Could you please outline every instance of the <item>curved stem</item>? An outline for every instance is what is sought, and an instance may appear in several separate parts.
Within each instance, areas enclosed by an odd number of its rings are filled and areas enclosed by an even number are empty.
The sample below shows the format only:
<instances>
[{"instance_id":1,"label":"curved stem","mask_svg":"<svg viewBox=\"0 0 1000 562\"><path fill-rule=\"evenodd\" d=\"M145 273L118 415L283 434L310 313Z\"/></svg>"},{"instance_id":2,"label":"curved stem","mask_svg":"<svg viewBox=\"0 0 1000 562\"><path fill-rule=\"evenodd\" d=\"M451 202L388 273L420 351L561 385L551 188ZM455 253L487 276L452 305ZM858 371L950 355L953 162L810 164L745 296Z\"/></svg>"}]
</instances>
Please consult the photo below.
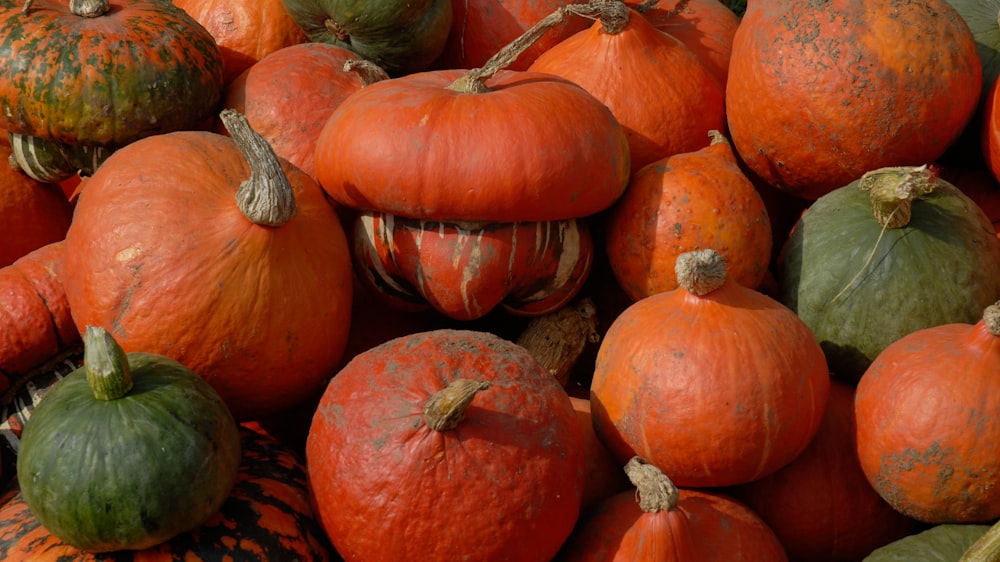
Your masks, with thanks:
<instances>
[{"instance_id":1,"label":"curved stem","mask_svg":"<svg viewBox=\"0 0 1000 562\"><path fill-rule=\"evenodd\" d=\"M477 393L490 387L491 383L487 381L477 381L459 378L454 380L445 388L432 395L425 405L423 410L425 423L434 431L442 431L454 429L464 418L468 406Z\"/></svg>"},{"instance_id":2,"label":"curved stem","mask_svg":"<svg viewBox=\"0 0 1000 562\"><path fill-rule=\"evenodd\" d=\"M359 79L363 87L390 78L388 74L382 67L375 63L366 59L352 59L345 62L343 69L346 72L354 73Z\"/></svg>"},{"instance_id":3,"label":"curved stem","mask_svg":"<svg viewBox=\"0 0 1000 562\"><path fill-rule=\"evenodd\" d=\"M266 140L253 130L245 116L230 108L221 111L220 117L225 127L239 147L248 163L251 170L251 176L240 184L236 197L239 208L248 219L258 225L276 227L285 224L294 215L295 209L294 191L285 173L277 156Z\"/></svg>"},{"instance_id":4,"label":"curved stem","mask_svg":"<svg viewBox=\"0 0 1000 562\"><path fill-rule=\"evenodd\" d=\"M676 507L680 498L678 489L666 475L658 468L639 456L633 456L625 466L625 471L630 480L636 487L640 508L647 513L662 511L670 511Z\"/></svg>"}]
</instances>

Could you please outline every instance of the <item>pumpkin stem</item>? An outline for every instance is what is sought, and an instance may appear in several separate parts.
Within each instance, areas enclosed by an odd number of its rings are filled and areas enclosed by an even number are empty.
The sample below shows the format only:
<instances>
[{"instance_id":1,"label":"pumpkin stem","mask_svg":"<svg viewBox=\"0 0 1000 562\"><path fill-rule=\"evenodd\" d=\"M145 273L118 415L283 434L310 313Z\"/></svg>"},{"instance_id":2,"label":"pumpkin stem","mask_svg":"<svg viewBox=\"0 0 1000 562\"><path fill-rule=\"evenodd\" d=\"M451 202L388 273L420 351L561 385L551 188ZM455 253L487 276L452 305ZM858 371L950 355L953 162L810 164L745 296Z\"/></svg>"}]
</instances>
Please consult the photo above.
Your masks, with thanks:
<instances>
[{"instance_id":1,"label":"pumpkin stem","mask_svg":"<svg viewBox=\"0 0 1000 562\"><path fill-rule=\"evenodd\" d=\"M911 209L913 201L932 192L938 185L936 172L926 164L921 166L887 167L867 172L860 178L858 185L860 189L869 191L873 213L881 225L886 228L899 228L907 225L911 217Z\"/></svg>"},{"instance_id":2,"label":"pumpkin stem","mask_svg":"<svg viewBox=\"0 0 1000 562\"><path fill-rule=\"evenodd\" d=\"M87 326L85 332L83 340L84 346L84 355L83 360L87 381L95 397L99 400L115 400L127 394L133 386L133 381L127 355L107 330L98 326Z\"/></svg>"},{"instance_id":3,"label":"pumpkin stem","mask_svg":"<svg viewBox=\"0 0 1000 562\"><path fill-rule=\"evenodd\" d=\"M533 318L519 335L516 343L527 349L557 380L563 387L567 386L571 371L589 344L596 344L600 338L597 328L597 309L590 297L583 297L571 305L561 307L553 312Z\"/></svg>"},{"instance_id":4,"label":"pumpkin stem","mask_svg":"<svg viewBox=\"0 0 1000 562\"><path fill-rule=\"evenodd\" d=\"M324 26L337 40L345 43L349 43L350 35L348 31L336 21L329 19L324 20Z\"/></svg>"},{"instance_id":5,"label":"pumpkin stem","mask_svg":"<svg viewBox=\"0 0 1000 562\"><path fill-rule=\"evenodd\" d=\"M632 483L636 488L636 493L640 507L644 512L651 513L662 511L670 511L676 507L680 498L679 491L669 478L658 468L639 456L633 456L624 467L625 472Z\"/></svg>"},{"instance_id":6,"label":"pumpkin stem","mask_svg":"<svg viewBox=\"0 0 1000 562\"><path fill-rule=\"evenodd\" d=\"M984 310L983 319L984 324L988 332L994 336L1000 336L1000 301L999 301L989 306Z\"/></svg>"},{"instance_id":7,"label":"pumpkin stem","mask_svg":"<svg viewBox=\"0 0 1000 562\"><path fill-rule=\"evenodd\" d=\"M484 93L490 90L484 83L498 72L511 64L525 51L547 32L565 21L567 16L573 14L590 18L600 18L606 30L616 27L620 30L628 22L629 8L622 0L595 0L584 4L568 4L555 10L498 51L482 67L470 70L447 87L450 89L466 93Z\"/></svg>"},{"instance_id":8,"label":"pumpkin stem","mask_svg":"<svg viewBox=\"0 0 1000 562\"><path fill-rule=\"evenodd\" d=\"M460 378L454 380L445 388L432 395L425 405L423 411L425 423L434 431L443 431L453 429L461 422L465 415L467 407L477 393L490 387L491 383L487 381L477 381Z\"/></svg>"},{"instance_id":9,"label":"pumpkin stem","mask_svg":"<svg viewBox=\"0 0 1000 562\"><path fill-rule=\"evenodd\" d=\"M1000 521L996 522L965 551L958 562L993 562L1000 559Z\"/></svg>"},{"instance_id":10,"label":"pumpkin stem","mask_svg":"<svg viewBox=\"0 0 1000 562\"><path fill-rule=\"evenodd\" d=\"M679 255L675 263L675 273L679 286L690 293L701 297L719 288L726 282L727 272L724 260L720 254L712 248L687 252Z\"/></svg>"},{"instance_id":11,"label":"pumpkin stem","mask_svg":"<svg viewBox=\"0 0 1000 562\"><path fill-rule=\"evenodd\" d=\"M236 195L238 206L245 216L255 224L274 227L281 226L290 220L295 211L294 191L282 168L280 161L267 141L252 129L245 116L233 109L227 108L221 112L220 117L227 130L239 147L251 169L251 176L242 182Z\"/></svg>"},{"instance_id":12,"label":"pumpkin stem","mask_svg":"<svg viewBox=\"0 0 1000 562\"><path fill-rule=\"evenodd\" d=\"M94 18L104 16L110 9L110 0L69 0L68 6L70 11L73 15L81 17ZM22 8L22 14L27 15L34 0L26 0Z\"/></svg>"},{"instance_id":13,"label":"pumpkin stem","mask_svg":"<svg viewBox=\"0 0 1000 562\"><path fill-rule=\"evenodd\" d=\"M346 72L352 72L358 77L363 87L390 78L388 74L382 67L375 63L366 59L353 59L345 62L343 69Z\"/></svg>"}]
</instances>

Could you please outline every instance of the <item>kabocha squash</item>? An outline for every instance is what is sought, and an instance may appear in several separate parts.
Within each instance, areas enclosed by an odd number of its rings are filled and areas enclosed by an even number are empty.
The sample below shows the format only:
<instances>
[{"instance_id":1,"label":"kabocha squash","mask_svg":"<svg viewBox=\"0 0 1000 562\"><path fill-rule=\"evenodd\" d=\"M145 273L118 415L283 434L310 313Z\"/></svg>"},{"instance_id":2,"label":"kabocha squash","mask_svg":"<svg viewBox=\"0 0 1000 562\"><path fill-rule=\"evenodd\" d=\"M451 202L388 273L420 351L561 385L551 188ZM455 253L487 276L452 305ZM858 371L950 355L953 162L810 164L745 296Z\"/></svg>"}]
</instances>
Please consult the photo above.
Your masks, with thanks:
<instances>
[{"instance_id":1,"label":"kabocha squash","mask_svg":"<svg viewBox=\"0 0 1000 562\"><path fill-rule=\"evenodd\" d=\"M975 524L941 524L898 540L877 549L864 558L862 562L989 562L990 559L963 558L966 552L991 528L987 525Z\"/></svg>"},{"instance_id":2,"label":"kabocha squash","mask_svg":"<svg viewBox=\"0 0 1000 562\"><path fill-rule=\"evenodd\" d=\"M728 279L721 255L710 249L683 253L677 260L678 289L649 296L631 305L614 320L600 344L591 387L591 404L596 432L621 463L638 454L668 474L674 482L683 487L727 486L745 483L770 474L789 463L804 450L819 429L828 398L830 380L823 352L804 323L777 301Z\"/></svg>"},{"instance_id":3,"label":"kabocha squash","mask_svg":"<svg viewBox=\"0 0 1000 562\"><path fill-rule=\"evenodd\" d=\"M154 0L128 0L73 2L66 0L27 0L23 2L7 1L0 8L0 52L5 53L0 69L0 127L10 133L44 139L22 168L47 167L63 159L64 169L47 168L39 176L67 178L87 159L63 154L38 155L42 147L58 152L61 144L71 144L70 155L84 147L89 151L112 150L149 135L198 127L213 111L222 93L222 62L220 50L212 36L186 13L169 2Z\"/></svg>"},{"instance_id":4,"label":"kabocha squash","mask_svg":"<svg viewBox=\"0 0 1000 562\"><path fill-rule=\"evenodd\" d=\"M857 424L857 450L865 475L881 496L898 511L928 523L988 523L1000 517L1000 462L985 444L1000 440L1000 398L1000 383L996 376L1000 366L1000 302L986 307L981 319L974 324L958 323L935 326L914 332L894 342L878 355L858 383L855 405Z\"/></svg>"},{"instance_id":5,"label":"kabocha squash","mask_svg":"<svg viewBox=\"0 0 1000 562\"><path fill-rule=\"evenodd\" d=\"M635 488L612 496L597 506L590 516L581 522L567 541L556 560L560 562L678 562L701 561L753 562L786 562L788 558L776 536L760 517L747 507L724 495L708 491L679 490L659 468L638 457L634 457L625 464L625 471Z\"/></svg>"},{"instance_id":6,"label":"kabocha squash","mask_svg":"<svg viewBox=\"0 0 1000 562\"><path fill-rule=\"evenodd\" d=\"M143 550L123 550L100 554L83 552L60 540L44 527L30 510L15 481L0 501L0 560L31 560L35 562L57 562L71 559L78 562L210 562L224 560L247 562L276 562L280 561L319 562L339 559L327 540L312 511L304 465L290 450L254 424L244 424L239 430L242 459L232 491L217 511L202 524L163 543Z\"/></svg>"},{"instance_id":7,"label":"kabocha squash","mask_svg":"<svg viewBox=\"0 0 1000 562\"><path fill-rule=\"evenodd\" d=\"M865 172L887 166L916 165L937 160L960 135L975 110L980 94L982 70L974 38L962 18L945 0L900 3L893 0L835 0L828 2L789 2L782 0L750 0L734 38L726 96L728 126L734 145L748 167L768 183L807 199L815 199L860 177Z\"/></svg>"},{"instance_id":8,"label":"kabocha squash","mask_svg":"<svg viewBox=\"0 0 1000 562\"><path fill-rule=\"evenodd\" d=\"M984 308L1000 298L1000 245L992 225L981 209L957 188L938 177L934 168L922 166L875 170L815 201L802 215L785 243L776 273L781 292L780 299L807 324L822 346L833 374L856 382L873 360L887 345L914 331L940 324L978 321Z\"/></svg>"},{"instance_id":9,"label":"kabocha squash","mask_svg":"<svg viewBox=\"0 0 1000 562\"><path fill-rule=\"evenodd\" d=\"M310 176L277 157L240 114L226 109L221 116L231 129L232 138L208 132L186 131L148 137L119 150L87 181L77 203L74 219L66 238L65 288L76 326L99 325L111 331L125 350L146 350L176 359L201 375L221 394L239 421L253 419L289 408L322 388L341 358L349 330L353 276L346 236L333 208Z\"/></svg>"},{"instance_id":10,"label":"kabocha squash","mask_svg":"<svg viewBox=\"0 0 1000 562\"><path fill-rule=\"evenodd\" d=\"M629 144L632 170L636 170L654 161L676 154L698 150L707 144L706 135L712 130L722 130L725 125L724 87L702 60L681 41L658 30L639 13L619 0L601 3L593 16L597 19L587 30L576 33L545 51L528 67L528 71L546 73L563 77L581 86L606 105L625 129Z\"/></svg>"},{"instance_id":11,"label":"kabocha squash","mask_svg":"<svg viewBox=\"0 0 1000 562\"><path fill-rule=\"evenodd\" d=\"M522 347L487 332L444 329L403 336L359 354L330 381L313 418L306 444L307 469L320 520L338 553L347 561L388 562L411 559L417 553L422 561L485 560L550 561L575 524L580 509L584 474L584 437L568 396L552 375Z\"/></svg>"},{"instance_id":12,"label":"kabocha squash","mask_svg":"<svg viewBox=\"0 0 1000 562\"><path fill-rule=\"evenodd\" d=\"M88 327L84 339L84 366L57 383L32 413L22 433L17 462L17 472L25 502L44 527L62 540L84 551L100 552L151 547L201 524L219 509L232 489L240 461L240 441L238 427L222 399L200 376L170 358L143 353L126 354L104 328Z\"/></svg>"},{"instance_id":13,"label":"kabocha squash","mask_svg":"<svg viewBox=\"0 0 1000 562\"><path fill-rule=\"evenodd\" d=\"M72 205L58 186L42 183L20 172L15 168L5 163L13 155L9 146L0 143L0 267L6 266L28 253L50 243L63 240L72 218Z\"/></svg>"},{"instance_id":14,"label":"kabocha squash","mask_svg":"<svg viewBox=\"0 0 1000 562\"><path fill-rule=\"evenodd\" d=\"M452 24L453 16L451 0L332 0L282 0L288 12L312 41L329 43L344 47L373 62L395 77L424 70L442 53Z\"/></svg>"},{"instance_id":15,"label":"kabocha squash","mask_svg":"<svg viewBox=\"0 0 1000 562\"><path fill-rule=\"evenodd\" d=\"M743 286L755 288L762 283L771 260L772 234L768 213L761 195L740 169L728 140L717 131L711 131L709 146L695 151L673 155L642 168L634 174L625 193L607 213L605 246L610 266L618 282L633 300L678 287L674 267L678 256L693 249L713 248L726 260L727 275Z\"/></svg>"}]
</instances>

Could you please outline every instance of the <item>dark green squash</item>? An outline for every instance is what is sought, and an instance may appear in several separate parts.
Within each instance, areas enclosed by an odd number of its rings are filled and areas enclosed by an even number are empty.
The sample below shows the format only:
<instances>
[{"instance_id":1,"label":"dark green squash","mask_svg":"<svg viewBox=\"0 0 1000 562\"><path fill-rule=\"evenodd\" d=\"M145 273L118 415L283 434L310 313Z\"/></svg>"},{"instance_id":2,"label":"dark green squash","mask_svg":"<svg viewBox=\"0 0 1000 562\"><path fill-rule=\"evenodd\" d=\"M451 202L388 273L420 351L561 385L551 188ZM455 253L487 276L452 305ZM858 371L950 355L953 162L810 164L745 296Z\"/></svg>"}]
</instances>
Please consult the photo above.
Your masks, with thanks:
<instances>
[{"instance_id":1,"label":"dark green squash","mask_svg":"<svg viewBox=\"0 0 1000 562\"><path fill-rule=\"evenodd\" d=\"M35 409L22 432L16 467L25 500L40 522L58 538L84 551L98 552L151 547L195 527L217 512L234 485L241 456L238 426L222 399L200 376L170 358L151 354L125 353L104 328L88 327L84 336L84 366L56 383Z\"/></svg>"},{"instance_id":2,"label":"dark green squash","mask_svg":"<svg viewBox=\"0 0 1000 562\"><path fill-rule=\"evenodd\" d=\"M986 307L1000 299L1000 241L984 212L957 188L937 177L932 169L921 167L879 169L818 199L801 216L785 244L778 263L779 300L796 312L813 332L825 352L832 374L856 382L877 354L890 343L913 331L941 324L959 322L975 324ZM875 207L882 209L881 214L902 224L885 227L874 216ZM875 206L871 197L887 197L887 202Z\"/></svg>"},{"instance_id":3,"label":"dark green squash","mask_svg":"<svg viewBox=\"0 0 1000 562\"><path fill-rule=\"evenodd\" d=\"M959 562L966 551L989 530L990 526L975 524L941 524L929 528L921 532L900 539L877 549L864 558L862 562ZM977 559L982 562L987 559Z\"/></svg>"},{"instance_id":4,"label":"dark green squash","mask_svg":"<svg viewBox=\"0 0 1000 562\"><path fill-rule=\"evenodd\" d=\"M282 0L288 12L312 41L334 44L351 50L381 67L390 75L398 76L424 70L442 53L452 25L452 5L450 0Z\"/></svg>"}]
</instances>

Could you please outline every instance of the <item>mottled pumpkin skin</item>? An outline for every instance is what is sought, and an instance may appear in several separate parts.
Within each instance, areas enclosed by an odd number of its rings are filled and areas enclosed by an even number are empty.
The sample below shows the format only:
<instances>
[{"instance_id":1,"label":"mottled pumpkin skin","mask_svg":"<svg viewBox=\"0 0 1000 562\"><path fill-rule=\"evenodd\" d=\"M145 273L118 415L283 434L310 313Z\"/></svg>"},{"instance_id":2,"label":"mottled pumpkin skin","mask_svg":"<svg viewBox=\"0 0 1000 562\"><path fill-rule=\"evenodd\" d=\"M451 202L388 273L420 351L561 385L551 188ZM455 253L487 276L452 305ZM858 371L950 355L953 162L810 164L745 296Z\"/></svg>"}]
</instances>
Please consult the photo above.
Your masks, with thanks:
<instances>
[{"instance_id":1,"label":"mottled pumpkin skin","mask_svg":"<svg viewBox=\"0 0 1000 562\"><path fill-rule=\"evenodd\" d=\"M273 562L280 561L321 562L338 559L315 518L310 503L305 467L297 457L272 437L251 424L241 427L242 462L231 493L220 509L202 525L155 547L138 551L118 551L104 554L84 553L64 543L49 533L32 514L19 491L15 479L0 501L0 559L54 562L71 559L80 562L211 562L221 560L252 562Z\"/></svg>"},{"instance_id":2,"label":"mottled pumpkin skin","mask_svg":"<svg viewBox=\"0 0 1000 562\"><path fill-rule=\"evenodd\" d=\"M222 56L212 36L188 15L171 3L155 0L112 0L110 12L98 18L73 16L64 0L36 0L27 14L22 14L22 2L7 1L0 4L0 51L7 53L4 65L0 66L0 127L11 132L42 137L70 144L121 146L148 135L194 128L215 109L222 92Z\"/></svg>"},{"instance_id":3,"label":"mottled pumpkin skin","mask_svg":"<svg viewBox=\"0 0 1000 562\"><path fill-rule=\"evenodd\" d=\"M567 395L556 379L524 348L486 332L443 329L404 336L359 354L330 381L314 416L306 444L307 466L321 521L337 551L348 561L397 562L418 554L422 561L484 560L530 562L548 562L571 531L579 512L585 476L583 431ZM428 399L458 377L493 383L476 394L456 428L435 432L424 422L423 409Z\"/></svg>"},{"instance_id":4,"label":"mottled pumpkin skin","mask_svg":"<svg viewBox=\"0 0 1000 562\"><path fill-rule=\"evenodd\" d=\"M935 161L960 134L976 109L983 74L974 38L959 14L944 0L899 3L892 0L836 0L825 2L789 2L782 0L751 0L734 37L726 97L728 124L734 144L749 168L770 184L807 199L815 199L860 177L865 172L886 166L917 165Z\"/></svg>"}]
</instances>

